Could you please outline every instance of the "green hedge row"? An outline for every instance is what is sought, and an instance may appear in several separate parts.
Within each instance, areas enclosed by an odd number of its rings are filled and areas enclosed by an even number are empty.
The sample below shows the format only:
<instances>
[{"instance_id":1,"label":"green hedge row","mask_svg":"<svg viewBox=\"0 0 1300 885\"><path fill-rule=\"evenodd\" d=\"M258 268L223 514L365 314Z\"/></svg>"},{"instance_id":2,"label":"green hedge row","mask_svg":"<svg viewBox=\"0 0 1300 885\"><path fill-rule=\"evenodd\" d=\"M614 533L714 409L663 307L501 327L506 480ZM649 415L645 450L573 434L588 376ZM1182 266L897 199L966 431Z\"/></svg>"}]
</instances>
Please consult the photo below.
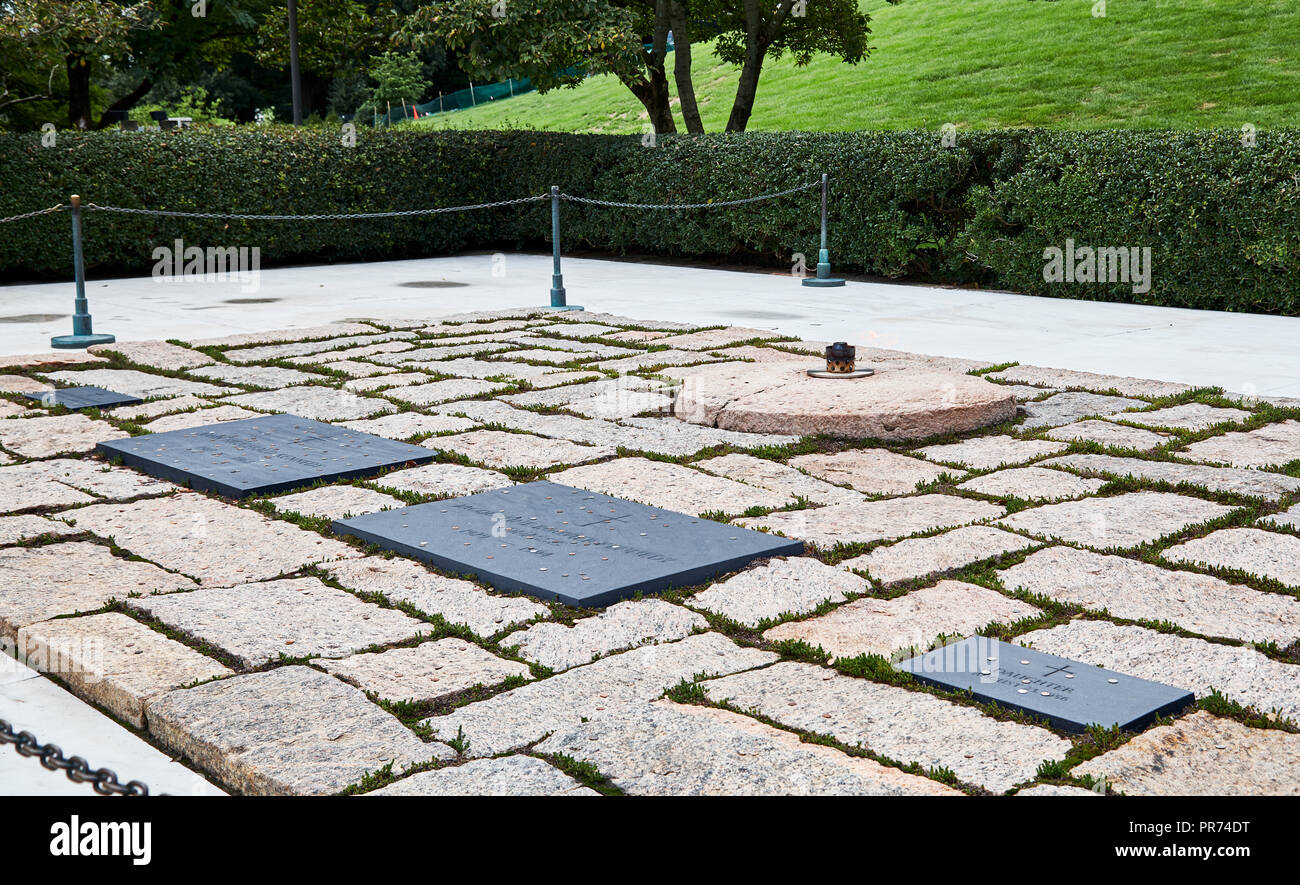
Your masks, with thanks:
<instances>
[{"instance_id":1,"label":"green hedge row","mask_svg":"<svg viewBox=\"0 0 1300 885\"><path fill-rule=\"evenodd\" d=\"M360 131L351 147L335 132L279 129L151 133L59 133L56 145L43 148L38 135L0 135L0 218L65 201L71 192L102 205L180 210L291 214L378 211L478 203L544 193L553 183L570 193L621 202L704 202L780 190L832 175L831 252L836 270L1000 288L1040 295L1298 315L1300 258L1300 129L1260 132L1251 146L1236 131L1006 131L962 134L947 147L936 132L774 133L662 138L651 147L634 137L521 132ZM396 220L230 222L87 213L85 254L90 275L150 270L157 245L260 246L263 266L289 262L393 259L480 249L538 248L549 242L549 208L544 204ZM645 211L564 205L564 247L789 265L795 252L817 260L817 192L733 208L689 211ZM0 275L7 279L68 277L71 261L67 214L0 225ZM1151 250L1150 290L1135 292L1133 281L1072 282L1044 280L1045 248L1064 249L1068 240L1079 246Z\"/></svg>"}]
</instances>

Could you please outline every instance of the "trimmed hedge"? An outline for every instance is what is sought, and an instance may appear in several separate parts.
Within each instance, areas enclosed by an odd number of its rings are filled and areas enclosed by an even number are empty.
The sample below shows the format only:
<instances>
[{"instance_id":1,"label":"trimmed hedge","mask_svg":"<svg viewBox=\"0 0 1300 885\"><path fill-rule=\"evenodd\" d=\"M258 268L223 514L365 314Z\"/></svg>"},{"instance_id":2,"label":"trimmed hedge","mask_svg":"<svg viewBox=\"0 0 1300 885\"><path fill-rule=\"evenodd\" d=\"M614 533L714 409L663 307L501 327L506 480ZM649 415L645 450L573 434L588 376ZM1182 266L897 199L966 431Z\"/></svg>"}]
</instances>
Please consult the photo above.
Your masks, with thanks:
<instances>
[{"instance_id":1,"label":"trimmed hedge","mask_svg":"<svg viewBox=\"0 0 1300 885\"><path fill-rule=\"evenodd\" d=\"M1300 217L1295 210L1300 194L1299 129L1260 132L1252 147L1235 131L1010 131L965 133L948 148L933 131L666 136L649 148L636 136L595 136L534 132L360 131L352 148L333 132L276 128L138 133L59 133L57 146L43 149L37 135L0 135L0 218L65 201L69 192L103 205L181 210L288 214L381 211L486 202L544 193L553 183L570 193L621 202L704 202L782 190L831 174L831 256L836 270L995 287L1029 294L1300 315ZM394 259L485 249L540 248L549 243L549 206L540 204L408 219L238 222L84 213L86 261L91 274L149 272L154 247L182 238L190 246L260 246L263 266L290 262ZM563 204L564 247L789 265L794 252L817 260L816 190L772 201L716 210L642 211ZM1153 271L1151 291L1137 294L1129 282L1085 283L1044 282L1044 248L1077 245L1151 248ZM0 226L0 276L67 278L72 270L67 213Z\"/></svg>"}]
</instances>

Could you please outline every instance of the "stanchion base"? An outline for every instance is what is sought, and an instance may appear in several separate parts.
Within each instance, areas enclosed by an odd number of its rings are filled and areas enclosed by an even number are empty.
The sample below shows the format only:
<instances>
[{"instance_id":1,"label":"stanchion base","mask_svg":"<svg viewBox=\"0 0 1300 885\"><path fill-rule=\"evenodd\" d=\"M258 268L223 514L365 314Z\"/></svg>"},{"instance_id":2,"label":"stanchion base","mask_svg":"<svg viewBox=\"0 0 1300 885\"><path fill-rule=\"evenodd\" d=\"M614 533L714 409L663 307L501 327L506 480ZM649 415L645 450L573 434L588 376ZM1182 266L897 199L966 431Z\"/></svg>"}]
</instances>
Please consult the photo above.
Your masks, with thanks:
<instances>
[{"instance_id":1,"label":"stanchion base","mask_svg":"<svg viewBox=\"0 0 1300 885\"><path fill-rule=\"evenodd\" d=\"M545 305L542 309L559 311L578 310L584 310L585 308L580 305L564 304L566 305Z\"/></svg>"},{"instance_id":2,"label":"stanchion base","mask_svg":"<svg viewBox=\"0 0 1300 885\"><path fill-rule=\"evenodd\" d=\"M802 285L810 287L840 287L845 286L845 280L840 278L823 278L810 277L802 279Z\"/></svg>"},{"instance_id":3,"label":"stanchion base","mask_svg":"<svg viewBox=\"0 0 1300 885\"><path fill-rule=\"evenodd\" d=\"M115 335L109 334L97 333L91 334L55 336L51 340L51 347L58 349L83 349L93 345L115 343Z\"/></svg>"}]
</instances>

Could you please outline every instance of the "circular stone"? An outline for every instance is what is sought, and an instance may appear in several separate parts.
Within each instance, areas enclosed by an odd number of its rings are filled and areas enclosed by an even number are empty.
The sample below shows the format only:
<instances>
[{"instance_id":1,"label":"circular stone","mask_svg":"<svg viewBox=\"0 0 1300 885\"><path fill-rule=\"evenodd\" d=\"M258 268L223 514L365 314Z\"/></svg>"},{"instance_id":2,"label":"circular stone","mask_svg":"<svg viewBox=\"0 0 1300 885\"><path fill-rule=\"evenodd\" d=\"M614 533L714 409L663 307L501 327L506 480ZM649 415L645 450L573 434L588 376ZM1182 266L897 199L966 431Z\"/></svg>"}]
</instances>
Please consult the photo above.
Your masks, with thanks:
<instances>
[{"instance_id":1,"label":"circular stone","mask_svg":"<svg viewBox=\"0 0 1300 885\"><path fill-rule=\"evenodd\" d=\"M806 435L820 434L849 439L915 440L953 432L963 432L1012 419L1017 412L1013 391L974 376L930 370L880 369L872 376L859 379L818 379L807 376L803 366L728 363L698 368L687 378L674 404L674 415L689 422L736 431Z\"/></svg>"}]
</instances>

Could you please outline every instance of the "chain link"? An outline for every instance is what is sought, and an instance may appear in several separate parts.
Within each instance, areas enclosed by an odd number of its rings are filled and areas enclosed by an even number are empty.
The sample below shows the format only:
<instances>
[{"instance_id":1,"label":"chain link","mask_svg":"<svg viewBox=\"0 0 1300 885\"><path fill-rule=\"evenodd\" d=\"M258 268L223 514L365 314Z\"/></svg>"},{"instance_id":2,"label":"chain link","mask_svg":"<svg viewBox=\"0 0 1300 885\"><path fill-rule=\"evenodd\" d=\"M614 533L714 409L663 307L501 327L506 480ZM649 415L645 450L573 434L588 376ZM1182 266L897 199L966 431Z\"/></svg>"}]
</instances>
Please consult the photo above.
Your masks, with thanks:
<instances>
[{"instance_id":1,"label":"chain link","mask_svg":"<svg viewBox=\"0 0 1300 885\"><path fill-rule=\"evenodd\" d=\"M114 772L106 768L92 770L88 762L80 756L65 758L60 748L52 744L41 744L31 732L26 731L15 733L12 726L6 721L0 718L0 744L12 744L17 752L24 757L38 757L42 766L51 771L63 771L70 780L76 783L90 783L96 792L103 795L148 796L150 791L144 783L134 780L123 785Z\"/></svg>"},{"instance_id":2,"label":"chain link","mask_svg":"<svg viewBox=\"0 0 1300 885\"><path fill-rule=\"evenodd\" d=\"M565 200L577 203L614 208L643 209L693 209L716 208L740 205L783 197L815 188L820 188L820 181L778 192L735 200L700 203L690 203L654 204L607 201L580 197L563 193L559 196Z\"/></svg>"},{"instance_id":3,"label":"chain link","mask_svg":"<svg viewBox=\"0 0 1300 885\"><path fill-rule=\"evenodd\" d=\"M34 211L4 218L0 218L0 224L55 213L60 211L64 208L64 204L59 204L46 209Z\"/></svg>"},{"instance_id":4,"label":"chain link","mask_svg":"<svg viewBox=\"0 0 1300 885\"><path fill-rule=\"evenodd\" d=\"M246 220L290 220L303 221L382 218L420 216L503 207L551 199L548 194L539 195L487 203L447 207L363 213L313 214L292 215L284 214L246 214L211 212L193 212L141 209L98 205L94 203L87 203L82 207L89 210L141 215L211 219Z\"/></svg>"},{"instance_id":5,"label":"chain link","mask_svg":"<svg viewBox=\"0 0 1300 885\"><path fill-rule=\"evenodd\" d=\"M251 214L144 209L101 205L92 202L83 204L85 210L149 216L225 220L272 221L308 221L410 217L497 208L544 201L551 198L549 193L493 202L458 206L362 213L264 214ZM641 209L672 209L685 210L730 207L783 197L820 187L819 181L785 190L741 199L700 203L671 203L667 204L633 203L601 200L560 193L559 197L568 202L612 208ZM58 212L65 208L64 203L52 207L0 219L0 224Z\"/></svg>"}]
</instances>

